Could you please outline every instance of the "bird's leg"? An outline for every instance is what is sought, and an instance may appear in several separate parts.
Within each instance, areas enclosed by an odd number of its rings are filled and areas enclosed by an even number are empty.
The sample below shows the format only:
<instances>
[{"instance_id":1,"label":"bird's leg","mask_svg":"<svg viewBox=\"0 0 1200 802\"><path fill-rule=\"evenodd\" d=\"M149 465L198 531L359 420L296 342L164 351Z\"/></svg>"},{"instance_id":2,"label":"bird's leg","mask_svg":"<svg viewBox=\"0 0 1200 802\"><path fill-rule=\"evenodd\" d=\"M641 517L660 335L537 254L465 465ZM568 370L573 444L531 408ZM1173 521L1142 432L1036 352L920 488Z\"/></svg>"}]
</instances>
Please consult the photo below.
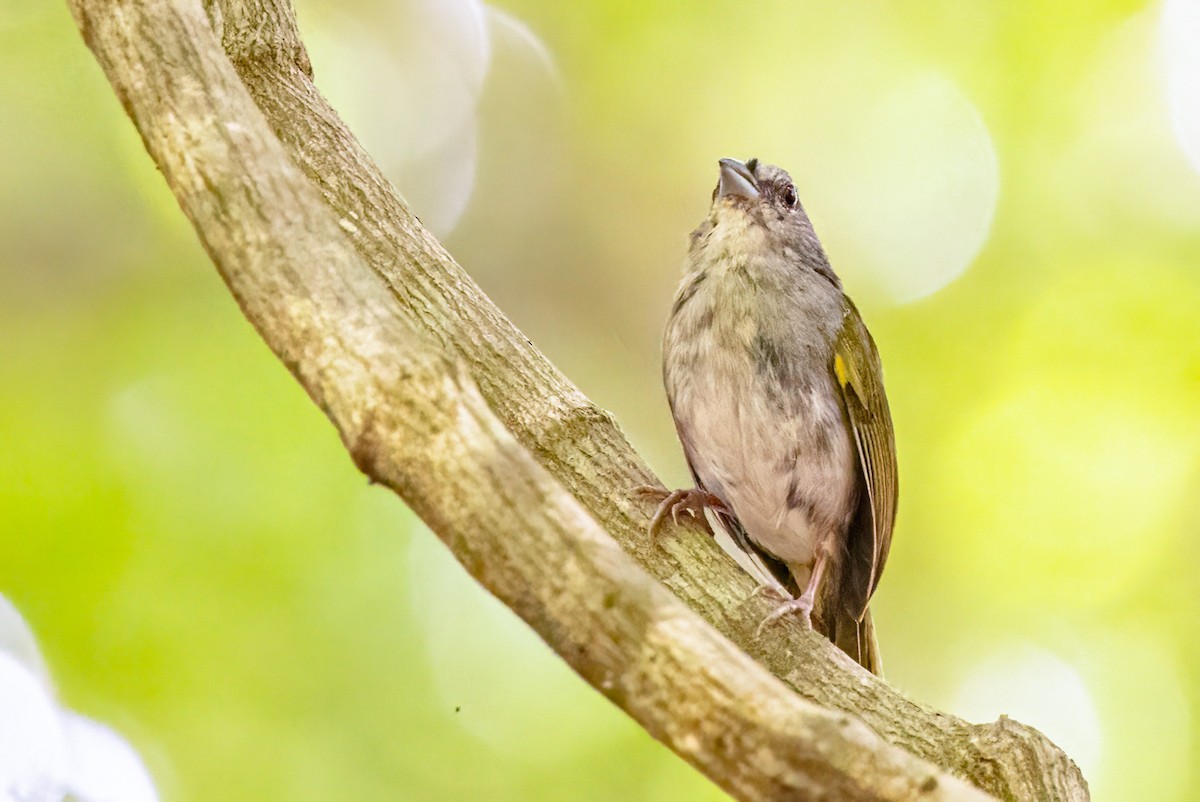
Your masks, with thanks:
<instances>
[{"instance_id":1,"label":"bird's leg","mask_svg":"<svg viewBox=\"0 0 1200 802\"><path fill-rule=\"evenodd\" d=\"M649 530L652 539L657 537L668 516L677 526L680 513L690 514L697 521L712 535L711 529L704 515L704 510L709 507L720 514L732 517L730 512L724 503L714 495L700 488L680 489L668 492L665 488L649 486L639 486L632 491L639 497L655 501L658 505L650 523Z\"/></svg>"},{"instance_id":2,"label":"bird's leg","mask_svg":"<svg viewBox=\"0 0 1200 802\"><path fill-rule=\"evenodd\" d=\"M818 550L813 569L805 588L800 597L784 601L761 622L756 631L756 636L760 636L766 627L786 616L799 612L804 623L807 628L812 628L811 614L814 606L816 593L823 575L828 555L827 550L822 548Z\"/></svg>"}]
</instances>

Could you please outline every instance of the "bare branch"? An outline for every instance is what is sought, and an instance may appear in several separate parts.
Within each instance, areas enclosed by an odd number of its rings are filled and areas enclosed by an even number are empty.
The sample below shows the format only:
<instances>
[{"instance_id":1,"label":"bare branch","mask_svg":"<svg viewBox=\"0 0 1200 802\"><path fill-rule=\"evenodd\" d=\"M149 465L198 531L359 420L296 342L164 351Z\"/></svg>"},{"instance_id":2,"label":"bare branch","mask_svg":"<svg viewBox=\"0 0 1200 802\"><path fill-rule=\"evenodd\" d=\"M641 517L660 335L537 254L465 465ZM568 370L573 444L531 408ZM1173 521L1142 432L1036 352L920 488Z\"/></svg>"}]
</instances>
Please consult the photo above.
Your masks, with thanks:
<instances>
[{"instance_id":1,"label":"bare branch","mask_svg":"<svg viewBox=\"0 0 1200 802\"><path fill-rule=\"evenodd\" d=\"M360 469L402 495L481 582L522 616L579 673L685 759L742 799L984 799L982 790L1004 799L1086 800L1086 785L1074 764L1038 732L1008 719L978 727L919 705L860 669L819 636L785 625L768 643L753 636L767 602L745 600L754 584L704 538L683 536L652 548L643 535L647 511L632 502L627 489L654 479L607 413L593 406L511 325L418 221L315 89L289 3L274 0L180 0L70 0L80 30L247 317L335 425Z\"/></svg>"}]
</instances>

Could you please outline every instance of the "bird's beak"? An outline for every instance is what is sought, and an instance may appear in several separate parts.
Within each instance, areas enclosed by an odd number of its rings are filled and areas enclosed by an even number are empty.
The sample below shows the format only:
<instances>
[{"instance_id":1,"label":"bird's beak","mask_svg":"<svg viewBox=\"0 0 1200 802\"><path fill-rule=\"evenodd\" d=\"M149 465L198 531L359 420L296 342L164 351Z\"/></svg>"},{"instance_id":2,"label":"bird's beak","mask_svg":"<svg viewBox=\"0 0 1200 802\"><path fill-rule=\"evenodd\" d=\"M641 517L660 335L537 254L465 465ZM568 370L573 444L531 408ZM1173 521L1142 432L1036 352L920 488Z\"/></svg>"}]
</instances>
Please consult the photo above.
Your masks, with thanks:
<instances>
[{"instance_id":1,"label":"bird's beak","mask_svg":"<svg viewBox=\"0 0 1200 802\"><path fill-rule=\"evenodd\" d=\"M720 176L717 192L717 197L736 196L753 199L760 197L755 178L744 163L733 159L726 158L719 160Z\"/></svg>"}]
</instances>

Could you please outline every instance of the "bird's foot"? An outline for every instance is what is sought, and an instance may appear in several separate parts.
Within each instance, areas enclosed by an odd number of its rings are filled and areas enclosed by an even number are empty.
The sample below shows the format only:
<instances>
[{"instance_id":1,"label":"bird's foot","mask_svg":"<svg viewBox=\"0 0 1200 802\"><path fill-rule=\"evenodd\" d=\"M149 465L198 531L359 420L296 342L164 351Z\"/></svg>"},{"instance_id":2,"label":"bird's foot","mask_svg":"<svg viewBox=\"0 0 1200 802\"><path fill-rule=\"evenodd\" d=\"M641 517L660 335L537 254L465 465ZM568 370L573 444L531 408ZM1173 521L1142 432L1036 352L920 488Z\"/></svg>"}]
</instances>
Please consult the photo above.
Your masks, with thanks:
<instances>
[{"instance_id":1,"label":"bird's foot","mask_svg":"<svg viewBox=\"0 0 1200 802\"><path fill-rule=\"evenodd\" d=\"M756 637L760 637L767 627L787 616L799 613L802 621L806 628L812 629L812 622L811 617L815 599L806 593L799 597L783 601L769 614L765 617L756 630ZM763 586L769 591L774 591L768 586Z\"/></svg>"},{"instance_id":2,"label":"bird's foot","mask_svg":"<svg viewBox=\"0 0 1200 802\"><path fill-rule=\"evenodd\" d=\"M649 532L652 539L656 539L668 517L678 526L680 513L690 514L707 532L713 534L704 513L707 507L721 514L729 516L730 512L723 502L714 495L698 488L682 489L670 491L660 487L646 486L635 487L632 493L641 498L653 501L658 505L649 526Z\"/></svg>"}]
</instances>

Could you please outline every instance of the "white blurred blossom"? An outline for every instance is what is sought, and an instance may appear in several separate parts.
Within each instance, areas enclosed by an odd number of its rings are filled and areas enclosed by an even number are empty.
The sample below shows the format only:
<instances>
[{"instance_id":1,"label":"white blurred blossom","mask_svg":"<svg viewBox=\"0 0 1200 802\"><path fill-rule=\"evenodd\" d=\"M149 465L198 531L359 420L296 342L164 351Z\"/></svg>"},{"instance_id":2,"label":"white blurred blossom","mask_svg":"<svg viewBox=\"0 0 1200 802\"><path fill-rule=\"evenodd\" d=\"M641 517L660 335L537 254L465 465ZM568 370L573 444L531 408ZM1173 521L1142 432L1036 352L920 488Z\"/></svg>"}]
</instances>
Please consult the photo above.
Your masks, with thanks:
<instances>
[{"instance_id":1,"label":"white blurred blossom","mask_svg":"<svg viewBox=\"0 0 1200 802\"><path fill-rule=\"evenodd\" d=\"M61 802L69 798L74 802L157 802L158 797L152 781L136 752L114 730L59 706L30 629L12 605L0 595L0 802Z\"/></svg>"},{"instance_id":2,"label":"white blurred blossom","mask_svg":"<svg viewBox=\"0 0 1200 802\"><path fill-rule=\"evenodd\" d=\"M61 714L66 741L68 764L70 775L68 786L77 799L98 802L155 802L158 797L151 779L138 755L120 735L107 726L64 709Z\"/></svg>"}]
</instances>

